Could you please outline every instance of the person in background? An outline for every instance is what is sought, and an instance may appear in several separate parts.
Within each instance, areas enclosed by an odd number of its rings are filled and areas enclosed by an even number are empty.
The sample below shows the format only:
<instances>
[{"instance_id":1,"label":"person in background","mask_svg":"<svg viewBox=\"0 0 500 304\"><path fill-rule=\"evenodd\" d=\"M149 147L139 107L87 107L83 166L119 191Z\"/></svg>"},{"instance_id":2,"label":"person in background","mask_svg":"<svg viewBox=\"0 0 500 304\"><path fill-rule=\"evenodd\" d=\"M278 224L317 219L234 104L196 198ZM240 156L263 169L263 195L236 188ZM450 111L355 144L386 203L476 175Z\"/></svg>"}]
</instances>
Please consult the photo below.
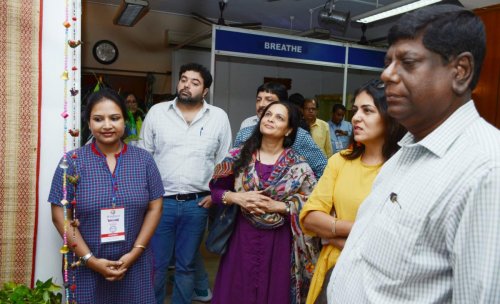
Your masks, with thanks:
<instances>
[{"instance_id":1,"label":"person in background","mask_svg":"<svg viewBox=\"0 0 500 304\"><path fill-rule=\"evenodd\" d=\"M328 303L497 303L500 298L500 237L500 131L480 117L470 96L478 81L486 47L485 29L481 19L471 11L455 5L436 5L426 7L404 15L389 31L388 38L389 47L385 57L385 67L380 78L384 81L389 113L409 131L399 143L401 148L382 168L369 195L362 204L342 253L335 266L327 289Z\"/></svg>"},{"instance_id":2,"label":"person in background","mask_svg":"<svg viewBox=\"0 0 500 304\"><path fill-rule=\"evenodd\" d=\"M236 136L233 147L239 147L250 137L263 113L263 109L273 101L287 101L288 97L285 85L275 83L265 83L257 88L257 95L256 110L257 114L255 117L251 117L244 121L246 126L240 129ZM305 157L310 166L318 178L320 177L326 165L326 158L313 140L310 134L303 129L299 127L294 143L292 147L296 152Z\"/></svg>"},{"instance_id":3,"label":"person in background","mask_svg":"<svg viewBox=\"0 0 500 304\"><path fill-rule=\"evenodd\" d=\"M312 137L314 141L328 159L332 154L332 148L330 138L330 133L328 124L324 121L318 118L317 117L318 106L319 108L318 102L314 99L306 99L304 103L303 109L304 117L310 128L310 132Z\"/></svg>"},{"instance_id":4,"label":"person in background","mask_svg":"<svg viewBox=\"0 0 500 304\"><path fill-rule=\"evenodd\" d=\"M330 133L332 150L334 154L342 150L347 149L350 143L352 132L352 127L351 123L344 120L346 109L344 105L337 103L332 106L332 118L328 122Z\"/></svg>"},{"instance_id":5,"label":"person in background","mask_svg":"<svg viewBox=\"0 0 500 304\"><path fill-rule=\"evenodd\" d=\"M352 148L344 150L330 158L324 173L300 214L300 222L305 233L315 236L320 236L325 240L315 271L306 303L326 303L325 293L320 294L320 290L326 290L324 282L329 270L334 266L356 217L357 211L361 203L371 190L372 184L382 165L386 161L399 149L397 143L404 135L405 129L387 113L387 103L384 91L383 82L379 80L371 80L356 90L354 94L354 99L352 123L354 127L353 142Z\"/></svg>"},{"instance_id":6,"label":"person in background","mask_svg":"<svg viewBox=\"0 0 500 304\"><path fill-rule=\"evenodd\" d=\"M119 95L106 88L89 95L84 116L94 137L91 143L68 153L55 172L48 200L51 204L53 222L59 233L63 236L66 222L71 221L72 226L67 229L69 247L75 252L77 259L72 261L69 254L70 263L81 266L75 269L70 267L69 272L75 271L74 280L69 282L77 288L70 293L75 297L70 297L69 302L88 303L153 303L155 299L152 278L153 253L148 244L161 217L163 188L159 171L152 157L146 151L126 144L121 139L125 131L126 106ZM113 217L115 225L104 226L100 224L109 217ZM66 199L64 195L63 180L67 176ZM68 213L65 217L62 205L67 204ZM72 222L73 214L77 215L77 220ZM111 234L118 234L118 236L106 236ZM76 182L74 187L71 181ZM70 272L70 280L73 276Z\"/></svg>"},{"instance_id":7,"label":"person in background","mask_svg":"<svg viewBox=\"0 0 500 304\"><path fill-rule=\"evenodd\" d=\"M304 118L304 111L303 111L305 99L303 95L299 93L295 93L290 95L288 101L296 106L299 111L300 117L300 121L299 125L300 127L308 132L310 132L310 127L309 125Z\"/></svg>"},{"instance_id":8,"label":"person in background","mask_svg":"<svg viewBox=\"0 0 500 304\"><path fill-rule=\"evenodd\" d=\"M203 98L208 94L212 79L210 72L204 67L195 63L189 63L180 67L176 99L154 105L149 111L143 124L139 146L152 154L160 170L164 186L163 213L160 223L151 241L154 254L154 280L157 304L163 304L166 292L167 270L171 258L175 255L175 270L174 289L172 299L172 303L191 303L192 299L209 301L211 297L208 280L199 251L200 244L204 236L211 199L208 185L216 164L223 160L230 147L231 139L231 131L228 116L223 110L207 103ZM203 269L205 285L202 290L197 290L202 286L195 286L195 273L199 273Z\"/></svg>"},{"instance_id":9,"label":"person in background","mask_svg":"<svg viewBox=\"0 0 500 304\"><path fill-rule=\"evenodd\" d=\"M125 96L125 100L127 108L126 127L127 133L127 137L131 140L138 140L140 131L142 126L142 123L145 117L144 111L139 107L137 97L134 93L126 93L122 96Z\"/></svg>"},{"instance_id":10,"label":"person in background","mask_svg":"<svg viewBox=\"0 0 500 304\"><path fill-rule=\"evenodd\" d=\"M286 100L288 99L288 93L286 88L283 84L279 83L271 82L267 82L258 87L257 91L256 100L256 115L247 118L241 123L240 130L249 127L254 127L258 122L263 113L262 112L266 106L275 101Z\"/></svg>"},{"instance_id":11,"label":"person in background","mask_svg":"<svg viewBox=\"0 0 500 304\"><path fill-rule=\"evenodd\" d=\"M231 150L223 162L217 165L210 185L213 201L217 204L235 204L240 207L237 217L235 227L228 244L227 252L222 256L217 274L212 303L304 303L318 250L312 239L303 235L298 225L298 215L305 201L316 183L315 175L305 160L291 148L297 132L299 120L298 112L292 104L285 102L273 102L265 108L257 128L243 146Z\"/></svg>"}]
</instances>

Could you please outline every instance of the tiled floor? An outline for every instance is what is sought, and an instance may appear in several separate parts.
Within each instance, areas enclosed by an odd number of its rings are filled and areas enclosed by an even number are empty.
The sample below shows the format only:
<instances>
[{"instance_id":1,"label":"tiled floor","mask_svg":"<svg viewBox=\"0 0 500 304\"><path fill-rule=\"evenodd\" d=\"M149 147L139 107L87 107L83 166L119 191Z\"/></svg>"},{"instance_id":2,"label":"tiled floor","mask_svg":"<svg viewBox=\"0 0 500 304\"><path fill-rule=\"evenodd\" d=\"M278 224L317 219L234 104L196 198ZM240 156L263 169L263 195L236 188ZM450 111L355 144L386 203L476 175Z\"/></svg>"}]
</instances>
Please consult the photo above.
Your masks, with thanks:
<instances>
[{"instance_id":1,"label":"tiled floor","mask_svg":"<svg viewBox=\"0 0 500 304\"><path fill-rule=\"evenodd\" d=\"M203 243L201 247L201 252L204 259L206 269L208 274L211 289L213 286L215 278L219 263L219 256L217 255L212 254L206 251L204 247ZM168 284L167 287L167 296L164 303L166 304L170 304L171 302L172 290L172 284ZM198 304L203 303L210 303L208 302L199 302L195 301L191 303L195 303ZM173 274L173 271L169 271L169 275Z\"/></svg>"}]
</instances>

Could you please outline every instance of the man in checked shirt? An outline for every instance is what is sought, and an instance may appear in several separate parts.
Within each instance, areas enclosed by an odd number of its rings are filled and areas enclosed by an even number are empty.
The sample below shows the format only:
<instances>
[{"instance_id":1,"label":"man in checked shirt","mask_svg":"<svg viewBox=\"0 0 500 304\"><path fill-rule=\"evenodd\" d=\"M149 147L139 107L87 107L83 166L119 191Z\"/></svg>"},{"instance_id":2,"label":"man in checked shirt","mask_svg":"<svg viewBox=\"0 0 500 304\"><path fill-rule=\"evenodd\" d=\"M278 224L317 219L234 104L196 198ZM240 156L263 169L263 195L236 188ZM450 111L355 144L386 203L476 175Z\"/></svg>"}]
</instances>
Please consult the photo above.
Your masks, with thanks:
<instances>
[{"instance_id":1,"label":"man in checked shirt","mask_svg":"<svg viewBox=\"0 0 500 304\"><path fill-rule=\"evenodd\" d=\"M405 15L390 29L388 37L389 45L381 78L384 82L389 114L398 120L409 131L400 142L401 149L384 164L373 185L372 192L361 205L354 225L340 257L334 269L327 288L328 303L499 303L500 296L500 131L480 117L471 98L471 93L478 81L485 50L485 31L482 21L472 12L454 5L439 5L425 8Z\"/></svg>"},{"instance_id":2,"label":"man in checked shirt","mask_svg":"<svg viewBox=\"0 0 500 304\"><path fill-rule=\"evenodd\" d=\"M206 273L203 268L198 249L202 240L207 222L208 208L212 203L208 184L212 176L215 165L223 160L229 149L231 141L231 130L227 114L221 109L207 103L204 99L208 92L212 81L212 76L206 68L196 63L185 64L180 68L176 99L153 106L148 113L142 126L139 146L152 153L161 175L165 192L163 200L163 215L151 241L154 257L154 281L157 304L163 304L165 295L167 270L171 257L175 255L175 279L172 303L191 303L195 290L195 272L203 272L205 286L200 286L208 293L204 296L208 301L211 297Z\"/></svg>"}]
</instances>

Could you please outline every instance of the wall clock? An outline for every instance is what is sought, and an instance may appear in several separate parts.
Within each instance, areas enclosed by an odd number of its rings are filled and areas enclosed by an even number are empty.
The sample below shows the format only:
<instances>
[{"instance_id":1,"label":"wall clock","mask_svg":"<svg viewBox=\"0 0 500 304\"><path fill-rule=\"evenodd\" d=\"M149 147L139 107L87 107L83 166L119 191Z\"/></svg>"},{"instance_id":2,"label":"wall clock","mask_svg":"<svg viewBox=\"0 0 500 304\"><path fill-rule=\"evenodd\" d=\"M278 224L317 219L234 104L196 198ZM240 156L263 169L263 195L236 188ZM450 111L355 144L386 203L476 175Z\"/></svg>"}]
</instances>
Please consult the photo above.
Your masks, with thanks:
<instances>
[{"instance_id":1,"label":"wall clock","mask_svg":"<svg viewBox=\"0 0 500 304\"><path fill-rule=\"evenodd\" d=\"M108 40L101 40L97 42L96 42L93 48L93 55L94 57L99 63L104 64L110 64L114 62L118 57L118 49L116 45L112 42Z\"/></svg>"}]
</instances>

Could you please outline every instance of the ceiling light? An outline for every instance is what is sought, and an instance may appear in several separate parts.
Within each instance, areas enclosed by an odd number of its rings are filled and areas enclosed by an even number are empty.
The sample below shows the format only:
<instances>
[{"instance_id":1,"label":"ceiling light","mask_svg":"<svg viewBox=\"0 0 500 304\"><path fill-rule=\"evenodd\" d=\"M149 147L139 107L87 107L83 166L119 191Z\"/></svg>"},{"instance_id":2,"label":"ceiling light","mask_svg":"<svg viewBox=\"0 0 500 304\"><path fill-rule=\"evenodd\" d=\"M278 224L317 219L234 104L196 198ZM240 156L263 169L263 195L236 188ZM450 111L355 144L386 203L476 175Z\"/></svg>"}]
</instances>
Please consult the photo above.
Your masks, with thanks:
<instances>
[{"instance_id":1,"label":"ceiling light","mask_svg":"<svg viewBox=\"0 0 500 304\"><path fill-rule=\"evenodd\" d=\"M419 1L411 0L402 0L404 1L399 1L357 16L353 17L352 20L362 23L369 23L401 14L429 5L442 1L443 0L417 0Z\"/></svg>"},{"instance_id":2,"label":"ceiling light","mask_svg":"<svg viewBox=\"0 0 500 304\"><path fill-rule=\"evenodd\" d=\"M142 0L123 0L119 7L118 11L113 20L113 24L124 26L132 26L136 24L149 10L149 5L148 1Z\"/></svg>"}]
</instances>

